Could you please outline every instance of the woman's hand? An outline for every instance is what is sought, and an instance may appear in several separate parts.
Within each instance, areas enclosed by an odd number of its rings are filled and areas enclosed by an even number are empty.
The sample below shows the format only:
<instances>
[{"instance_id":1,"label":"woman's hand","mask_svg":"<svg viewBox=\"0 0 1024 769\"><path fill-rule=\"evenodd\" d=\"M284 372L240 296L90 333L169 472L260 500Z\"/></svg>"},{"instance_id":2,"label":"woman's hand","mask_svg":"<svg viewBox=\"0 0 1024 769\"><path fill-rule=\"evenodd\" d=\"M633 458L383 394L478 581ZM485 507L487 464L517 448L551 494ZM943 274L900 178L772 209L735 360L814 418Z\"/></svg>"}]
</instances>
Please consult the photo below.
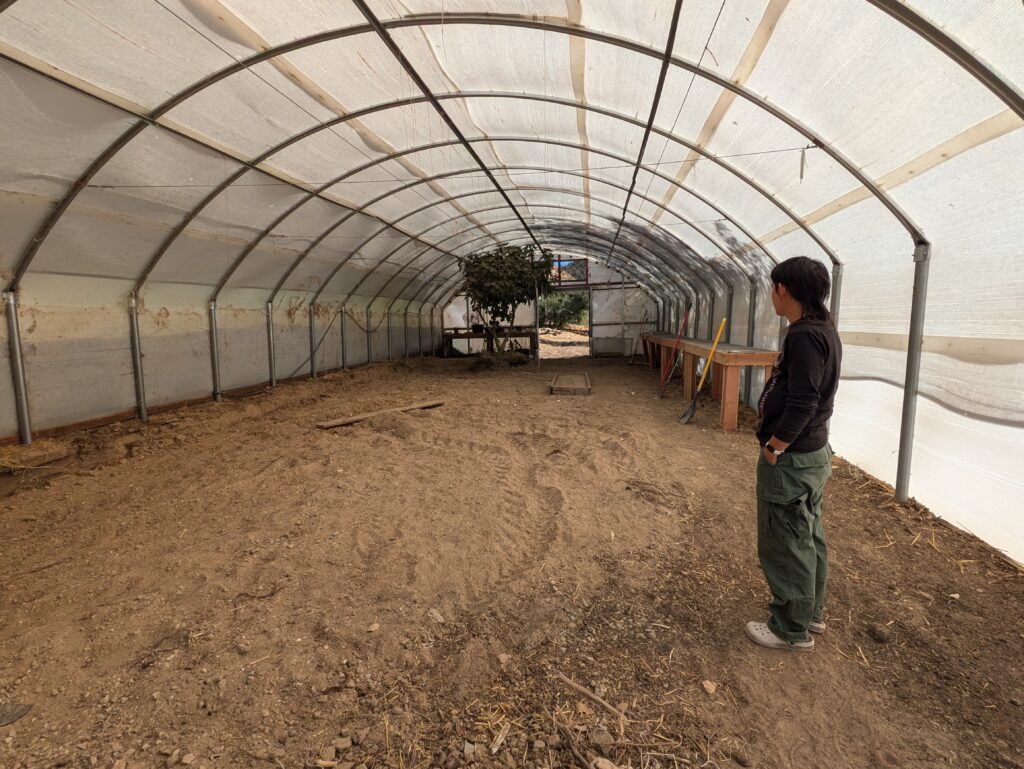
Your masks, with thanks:
<instances>
[{"instance_id":1,"label":"woman's hand","mask_svg":"<svg viewBox=\"0 0 1024 769\"><path fill-rule=\"evenodd\" d=\"M767 446L762 446L762 454L764 457L766 462L771 465L776 465L778 458Z\"/></svg>"}]
</instances>

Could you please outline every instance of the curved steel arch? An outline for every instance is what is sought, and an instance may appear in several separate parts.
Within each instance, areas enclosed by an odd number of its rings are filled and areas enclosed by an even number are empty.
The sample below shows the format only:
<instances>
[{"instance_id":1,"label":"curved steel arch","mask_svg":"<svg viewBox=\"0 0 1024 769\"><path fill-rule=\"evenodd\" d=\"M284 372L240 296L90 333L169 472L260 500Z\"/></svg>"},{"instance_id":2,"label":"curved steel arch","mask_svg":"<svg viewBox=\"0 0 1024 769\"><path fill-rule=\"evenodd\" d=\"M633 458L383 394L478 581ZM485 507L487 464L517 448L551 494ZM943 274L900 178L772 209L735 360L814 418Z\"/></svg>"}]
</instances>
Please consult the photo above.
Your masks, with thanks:
<instances>
[{"instance_id":1,"label":"curved steel arch","mask_svg":"<svg viewBox=\"0 0 1024 769\"><path fill-rule=\"evenodd\" d=\"M268 49L234 63L192 84L167 100L139 120L101 154L70 188L34 236L20 259L8 290L14 290L46 236L79 192L100 169L142 129L188 99L223 79L263 61L321 43L375 31L372 25L360 25L319 33ZM809 139L852 175L881 202L911 235L916 245L928 243L921 230L884 191L840 153L799 121L770 102L731 81L690 62L674 56L669 59L672 66L679 67L730 91L780 120ZM519 27L563 34L593 40L655 58L664 58L664 52L615 36L548 20L500 14L460 14L441 16L418 16L379 23L385 30L414 26L464 24ZM3 55L3 57L44 76L43 72ZM100 99L123 112L135 114L119 105Z\"/></svg>"},{"instance_id":2,"label":"curved steel arch","mask_svg":"<svg viewBox=\"0 0 1024 769\"><path fill-rule=\"evenodd\" d=\"M770 203L808 235L829 258L833 265L841 265L841 260L822 238L794 212L750 177L697 145L668 131L654 127L651 131L669 140L678 143L710 160L749 187ZM498 98L534 100L583 110L641 127L645 124L641 121L624 114L590 104L584 104L568 99L529 94L498 92L461 92L453 94L438 94L437 99ZM332 183L337 183L347 177L396 158L433 148L463 144L460 140L455 139L400 150L365 163L347 172ZM710 201L690 188L661 173L645 168L644 170L686 191L725 216L771 259L777 261L750 231ZM514 141L548 143L558 146L575 147L629 162L629 160L603 149L553 140L536 139L528 137L490 137L486 136L467 138L468 143L496 141ZM360 114L405 106L412 102L426 101L424 99L404 100L400 103L391 103L368 109ZM341 203L330 201L345 209ZM199 206L205 206L208 201L203 201ZM195 211L189 216L194 219Z\"/></svg>"},{"instance_id":3,"label":"curved steel arch","mask_svg":"<svg viewBox=\"0 0 1024 769\"><path fill-rule=\"evenodd\" d=\"M630 250L635 258L642 253L648 254L652 257L650 263L643 259L636 259L637 265L645 265L650 269L654 269L659 262L663 263L662 255L636 244L630 244ZM697 294L692 285L692 281L683 276L671 275L667 284L690 294L696 298ZM591 240L607 245L611 244L611 239L596 232L587 230L583 242ZM611 264L610 255L605 254L603 259L592 255L590 257L609 265L614 269L621 269L617 265ZM704 285L708 296L709 302L713 301L713 293L709 285L697 275L698 282ZM424 302L429 301L437 291L430 292ZM571 242L567 244L576 247L582 246L580 242ZM439 274L453 265L448 265L440 270ZM636 248L641 248L642 252L635 251ZM567 247L563 243L560 247Z\"/></svg>"},{"instance_id":4,"label":"curved steel arch","mask_svg":"<svg viewBox=\"0 0 1024 769\"><path fill-rule=\"evenodd\" d=\"M664 208L688 225L722 252L723 255L730 259L733 259L726 248L718 242L715 237L705 232L691 223L685 218L680 216L668 208ZM624 191L625 187L614 182L611 182L600 177L594 176L572 171L565 171L553 170L552 172L595 181ZM507 170L529 170L542 172L548 170L539 166L502 166ZM386 262L395 252L393 251L377 263L378 264L365 275L363 281L375 272L377 268ZM718 274L713 262L709 257L706 262L713 273ZM472 172L471 171L448 173L443 176L456 176ZM614 206L610 201L600 199L593 196L588 196L592 199ZM333 276L333 274L322 283L321 292ZM350 291L350 295L357 291L362 281ZM720 275L718 276L729 286L729 279ZM561 191L562 188L551 187L551 191ZM743 274L749 278L742 266L740 269ZM638 195L641 198L653 203L652 199L644 198ZM531 187L520 187L519 189L531 189ZM365 243L355 249L357 252ZM409 186L413 186L423 182L417 182ZM400 247L411 241L407 240ZM426 209L417 209L418 212ZM471 212L466 216L472 216ZM402 190L409 188L403 187ZM432 180L439 177L433 177Z\"/></svg>"},{"instance_id":5,"label":"curved steel arch","mask_svg":"<svg viewBox=\"0 0 1024 769\"><path fill-rule=\"evenodd\" d=\"M730 311L729 313L731 316L731 300L733 289L731 276L725 276L720 274L715 270L712 262L708 260L709 265L722 282L728 294L728 299ZM371 302L375 301L382 291L400 274L403 269L411 264L425 252L420 251L400 269L389 277L388 281L381 287L371 301ZM752 305L755 300L753 298L756 294L755 281L754 283L753 275L751 275L744 270L741 263L737 261L737 264L741 273L747 278L751 285ZM533 204L540 208L550 208L567 210L572 211L577 211L582 213L586 210L569 206L559 206L551 204ZM614 204L608 201L593 196L589 196L590 201L591 199L614 208ZM698 280L705 285L709 292L710 296L714 297L716 294L706 282L698 276ZM420 269L417 273L413 275L406 285L409 286L423 271L426 267ZM464 217L465 215L454 217L445 221L444 223L450 222ZM603 214L598 214L599 218L606 219L609 221L614 221ZM388 256L394 254L398 249L402 248L407 244L403 244L393 251ZM435 263L442 257L438 257L438 259L433 260L426 266L428 267ZM576 193L569 193L576 197L586 197ZM400 298L400 293L407 287L402 287L398 295L394 299ZM485 210L496 210L503 207L486 208ZM727 256L729 256L727 252L719 246L718 247ZM478 210L471 213L473 214L483 213L483 212ZM460 244L455 248L461 248L467 244ZM659 261L664 261L663 257L659 255L658 256ZM471 243L482 239L482 237L469 242ZM715 245L717 245L713 239L708 239ZM384 260L382 260L377 266L383 265ZM491 225L495 224L497 222L487 222ZM389 309L394 302L393 301L388 305ZM528 209L533 207L527 203ZM349 295L349 296L354 293L354 289ZM564 221L570 221L567 217ZM656 252L650 251L653 255ZM376 268L376 267L370 272L372 273ZM613 186L617 186L619 185L611 184ZM685 244L685 241L679 240ZM517 167L509 167L512 168L519 168ZM369 272L367 276L368 278L370 273ZM534 217L539 219L541 217Z\"/></svg>"},{"instance_id":6,"label":"curved steel arch","mask_svg":"<svg viewBox=\"0 0 1024 769\"><path fill-rule=\"evenodd\" d=\"M322 282L320 287L311 301L311 303L316 301L316 300L333 278L340 270L355 254L375 237L386 229L381 229L365 240L358 246L344 259L337 265ZM478 191L452 196L444 199L440 199L422 207L416 209L404 215L397 220L398 221L421 212L429 208L466 197L484 194L489 194L489 191ZM529 189L557 191L578 196L580 195L574 191L551 187L520 187L521 190ZM609 205L615 205L608 201L604 200L601 201ZM661 205L652 200L652 204ZM350 297L355 289L349 292ZM374 269L382 263L378 262ZM702 260L700 264L706 264ZM710 266L710 261L706 263Z\"/></svg>"},{"instance_id":7,"label":"curved steel arch","mask_svg":"<svg viewBox=\"0 0 1024 769\"><path fill-rule=\"evenodd\" d=\"M660 255L650 252L653 260L649 262L644 258L637 258L635 263L624 259L621 266L613 263L607 254L603 259L592 255L592 258L608 265L613 269L622 270L636 279L636 275L632 270L633 266L641 267L662 290L673 286L686 292L693 294L694 290L690 281L671 274L667 279L664 274L659 275L651 272L664 263ZM428 279L422 285L410 299L410 303L416 301L422 291L429 286L445 271L455 265L450 263L443 266ZM462 248L483 238L478 237L457 246ZM431 297L435 293L432 289L427 298ZM431 264L435 264L440 259L435 259ZM642 254L634 254L636 258ZM570 209L579 211L580 209Z\"/></svg>"},{"instance_id":8,"label":"curved steel arch","mask_svg":"<svg viewBox=\"0 0 1024 769\"><path fill-rule=\"evenodd\" d=\"M634 263L624 258L621 265L615 264L608 255L603 259L594 255L594 259L606 264L613 269L624 272L639 283L645 284L645 279L641 279L632 269ZM416 300L423 288L432 285L446 270L458 265L449 262L436 271L430 278L426 279L414 295L406 300L408 308ZM442 256L433 260L422 268L408 280L402 290L413 282L424 272L443 258ZM369 301L371 305L377 300L385 287L400 273L396 273L388 282L383 285ZM479 236L460 244L455 248L462 248L481 240L485 236ZM672 284L665 284L647 271L648 279L654 279L661 289L667 288ZM637 258L636 265L644 268L645 272L650 269L649 264L645 259ZM567 206L549 206L577 212L584 212L585 209ZM397 300L405 298L400 295L392 297L385 310L389 310ZM490 223L493 225L515 221L515 219L508 219ZM504 231L500 234L504 235L517 231L513 229ZM561 221L575 221L566 217ZM686 287L690 287L687 282Z\"/></svg>"},{"instance_id":9,"label":"curved steel arch","mask_svg":"<svg viewBox=\"0 0 1024 769\"><path fill-rule=\"evenodd\" d=\"M431 276L411 298L407 298L402 295L406 289L428 269L445 257L443 253L422 267L407 280L395 296L391 298L386 310L390 309L398 299L406 299L408 308L415 300L423 286L431 284L444 270L451 266L451 262L443 267ZM585 209L565 205L543 204L535 204L530 208L551 208L571 211L585 214ZM399 271L394 274L381 286L370 300L371 305L378 299L385 288L402 273ZM489 208L474 210L473 215L495 210L503 210L506 206L497 206ZM458 248L484 239L487 235L482 235L459 244ZM614 267L630 274L634 280L639 280L636 276L629 272L629 263L627 259L625 265ZM515 219L507 219L489 222L489 226L518 220ZM407 266L424 253L428 249L422 249L405 265ZM466 234L467 233L458 233L445 239L446 240ZM454 217L442 223L448 223L460 217ZM574 221L566 217L563 221ZM441 222L434 226L440 226ZM505 231L500 234L507 234Z\"/></svg>"},{"instance_id":10,"label":"curved steel arch","mask_svg":"<svg viewBox=\"0 0 1024 769\"><path fill-rule=\"evenodd\" d=\"M752 232L718 206L686 185L680 183L674 178L662 172L645 168L646 172L673 185L706 205L734 225L756 247L747 250L756 252L758 248L774 265L779 261L772 252L754 236ZM627 158L590 145L552 139L511 136L475 136L467 139L470 143L483 142L490 144L505 142L537 143L579 149L614 160L629 162ZM356 174L399 157L416 154L441 147L462 144L457 138L407 148L361 165L348 171L319 188L319 192ZM232 264L227 274L218 285L223 288L231 274L272 230L300 207L315 197L311 195L299 202L272 222L252 241L238 258L238 264ZM811 234L816 243L835 264L840 263L835 254ZM298 263L290 267L284 276L285 282ZM391 195L407 187L400 186L391 190ZM417 241L421 232L410 238ZM346 214L338 226L350 217ZM359 209L348 209L354 212L363 212ZM791 213L790 218L796 222L796 217ZM269 301L277 294L274 290ZM772 199L773 205L780 205ZM674 216L679 216L673 211Z\"/></svg>"},{"instance_id":11,"label":"curved steel arch","mask_svg":"<svg viewBox=\"0 0 1024 769\"><path fill-rule=\"evenodd\" d=\"M387 309L400 299L406 299L408 307L414 300L414 298L407 299L403 295L404 291L425 271L442 259L443 255L436 258L424 266L406 281L396 294L392 297ZM564 205L544 204L535 204L530 208L551 208L585 214L587 209ZM402 273L396 272L382 285L371 299L371 303L376 301L391 282ZM488 222L489 227L517 220L511 218ZM463 243L458 244L458 248L481 240L485 236L479 236ZM474 214L478 214L493 210L499 210L505 207L494 207L475 211ZM565 217L560 220L568 222L576 220ZM425 252L420 251L409 264ZM499 235L507 234L509 230L494 234ZM539 221L544 221L539 217L535 217ZM457 234L450 237L457 237ZM553 219L556 217L547 217Z\"/></svg>"},{"instance_id":12,"label":"curved steel arch","mask_svg":"<svg viewBox=\"0 0 1024 769\"><path fill-rule=\"evenodd\" d=\"M334 277L340 270L360 249L365 247L371 240L385 230L382 229L365 240L356 247L346 258L339 262L323 281L311 300L311 303L315 303L317 299ZM465 197L483 194L489 194L489 191L479 191L459 195L451 196L448 198L438 200L407 213L395 220L397 222L435 206L440 205ZM575 191L554 187L519 186L517 190L534 190L553 191L573 195L579 197L586 197ZM652 203L677 216L679 216L673 212L652 199L636 196L646 200ZM357 290L366 276L348 293L344 302ZM613 187L622 187L613 183L606 182L596 177L590 177L592 180L607 184ZM711 272L716 273L710 259L700 264L706 265ZM599 200L607 205L615 205L607 200L600 199L593 196L588 196L592 199ZM723 279L727 286L731 285L728 281ZM457 175L464 172L457 172L449 175ZM384 262L378 262L378 266ZM376 270L376 266L372 269Z\"/></svg>"}]
</instances>

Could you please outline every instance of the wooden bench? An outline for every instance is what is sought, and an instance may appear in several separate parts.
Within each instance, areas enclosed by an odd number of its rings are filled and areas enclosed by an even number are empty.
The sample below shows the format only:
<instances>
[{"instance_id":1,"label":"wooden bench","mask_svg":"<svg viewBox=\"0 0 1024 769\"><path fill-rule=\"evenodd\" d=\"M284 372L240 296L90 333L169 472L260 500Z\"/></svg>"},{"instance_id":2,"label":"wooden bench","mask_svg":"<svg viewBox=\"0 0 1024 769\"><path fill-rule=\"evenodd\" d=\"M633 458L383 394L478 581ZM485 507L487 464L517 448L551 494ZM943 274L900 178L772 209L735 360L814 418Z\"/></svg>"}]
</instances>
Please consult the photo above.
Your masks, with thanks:
<instances>
[{"instance_id":1,"label":"wooden bench","mask_svg":"<svg viewBox=\"0 0 1024 769\"><path fill-rule=\"evenodd\" d=\"M772 367L778 355L777 351L720 343L716 351L712 371L711 395L721 400L721 426L723 430L737 430L738 420L740 369L747 366L764 368L766 377L770 376ZM707 359L713 342L683 339L680 345L683 396L685 400L692 399L698 382L697 373L698 359ZM658 369L663 379L668 376L672 363L676 339L674 335L665 333L644 334L642 338L652 368Z\"/></svg>"}]
</instances>

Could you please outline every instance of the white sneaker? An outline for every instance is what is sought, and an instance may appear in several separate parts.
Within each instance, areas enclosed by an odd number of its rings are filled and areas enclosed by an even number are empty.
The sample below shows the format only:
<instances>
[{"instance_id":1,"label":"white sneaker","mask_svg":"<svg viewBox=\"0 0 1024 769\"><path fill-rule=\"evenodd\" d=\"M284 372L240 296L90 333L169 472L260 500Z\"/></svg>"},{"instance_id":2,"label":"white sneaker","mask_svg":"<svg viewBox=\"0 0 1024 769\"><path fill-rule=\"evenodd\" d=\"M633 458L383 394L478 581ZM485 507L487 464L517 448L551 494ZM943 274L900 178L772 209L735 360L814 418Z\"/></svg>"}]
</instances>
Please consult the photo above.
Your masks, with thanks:
<instances>
[{"instance_id":1,"label":"white sneaker","mask_svg":"<svg viewBox=\"0 0 1024 769\"><path fill-rule=\"evenodd\" d=\"M808 631L812 633L821 634L825 634L827 627L824 621L819 621L811 620L808 624Z\"/></svg>"},{"instance_id":2,"label":"white sneaker","mask_svg":"<svg viewBox=\"0 0 1024 769\"><path fill-rule=\"evenodd\" d=\"M813 650L815 643L812 637L805 641L789 642L775 635L768 627L766 622L746 622L745 630L746 634L754 643L767 648L791 651L802 651L807 652Z\"/></svg>"}]
</instances>

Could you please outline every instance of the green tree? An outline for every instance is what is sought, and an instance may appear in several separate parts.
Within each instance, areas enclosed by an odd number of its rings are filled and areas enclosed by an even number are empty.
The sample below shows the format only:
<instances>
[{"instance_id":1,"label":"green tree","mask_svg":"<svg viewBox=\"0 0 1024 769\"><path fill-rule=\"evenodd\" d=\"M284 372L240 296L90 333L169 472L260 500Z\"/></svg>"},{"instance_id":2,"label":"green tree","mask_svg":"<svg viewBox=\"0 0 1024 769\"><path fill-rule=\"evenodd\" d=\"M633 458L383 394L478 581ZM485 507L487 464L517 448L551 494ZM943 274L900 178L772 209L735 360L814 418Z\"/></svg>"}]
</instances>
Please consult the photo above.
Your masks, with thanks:
<instances>
[{"instance_id":1,"label":"green tree","mask_svg":"<svg viewBox=\"0 0 1024 769\"><path fill-rule=\"evenodd\" d=\"M549 293L541 301L541 324L549 327L562 328L570 324L583 322L589 309L589 297L586 292L578 291L562 291Z\"/></svg>"},{"instance_id":2,"label":"green tree","mask_svg":"<svg viewBox=\"0 0 1024 769\"><path fill-rule=\"evenodd\" d=\"M474 309L481 312L489 325L488 331L496 341L499 352L504 353L508 340L498 335L498 329L504 325L509 326L513 324L517 308L533 299L535 295L546 294L550 286L550 274L553 262L552 254L546 250L540 250L531 245L525 246L502 244L493 249L459 257L459 264L464 277L464 289Z\"/></svg>"}]
</instances>

